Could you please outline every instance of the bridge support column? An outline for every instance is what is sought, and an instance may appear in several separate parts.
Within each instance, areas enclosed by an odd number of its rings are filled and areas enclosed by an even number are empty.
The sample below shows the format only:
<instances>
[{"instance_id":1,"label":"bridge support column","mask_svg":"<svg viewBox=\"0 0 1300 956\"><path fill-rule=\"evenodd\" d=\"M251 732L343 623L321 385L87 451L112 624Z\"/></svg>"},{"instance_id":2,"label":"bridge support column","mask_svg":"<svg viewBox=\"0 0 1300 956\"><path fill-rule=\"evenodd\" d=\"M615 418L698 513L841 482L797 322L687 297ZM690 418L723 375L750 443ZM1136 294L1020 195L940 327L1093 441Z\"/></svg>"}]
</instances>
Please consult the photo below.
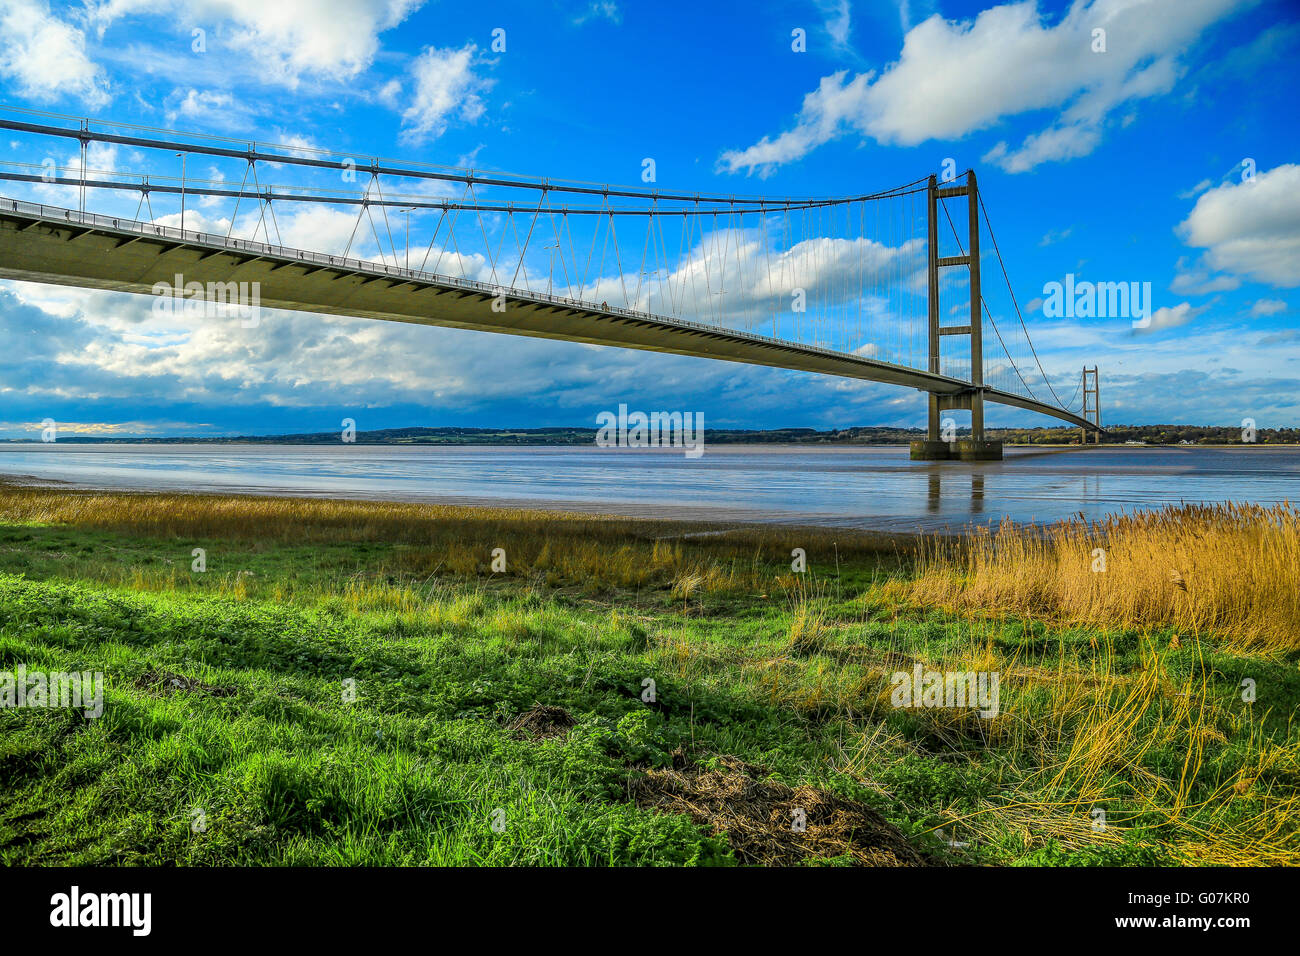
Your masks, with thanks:
<instances>
[{"instance_id":1,"label":"bridge support column","mask_svg":"<svg viewBox=\"0 0 1300 956\"><path fill-rule=\"evenodd\" d=\"M970 404L971 412L971 440L955 442L954 456L964 461L999 461L1003 459L1002 441L986 439L984 414L982 340L983 304L981 288L980 236L979 219L979 198L976 174L972 168L967 174L968 220L968 262L970 281L970 348L972 391Z\"/></svg>"},{"instance_id":2,"label":"bridge support column","mask_svg":"<svg viewBox=\"0 0 1300 956\"><path fill-rule=\"evenodd\" d=\"M944 460L982 461L1002 459L1002 442L985 439L982 350L982 300L980 285L978 188L974 171L968 169L966 185L939 188L935 175L929 176L927 192L928 235L928 291L929 371L938 375L942 372L941 343L943 335L968 335L970 344L972 390L960 396L929 395L927 439L910 443L911 460L939 461ZM970 275L970 320L968 326L942 327L940 321L939 268L966 265ZM965 255L943 258L939 256L938 204L941 198L967 196L969 244ZM944 408L968 408L971 413L971 439L958 441L943 441L941 431L941 413Z\"/></svg>"},{"instance_id":3,"label":"bridge support column","mask_svg":"<svg viewBox=\"0 0 1300 956\"><path fill-rule=\"evenodd\" d=\"M1099 380L1097 365L1090 369L1085 365L1083 369L1082 390L1083 395L1082 418L1095 423L1094 439L1096 443L1100 444ZM1089 437L1087 428L1081 428L1081 444L1088 445Z\"/></svg>"},{"instance_id":4,"label":"bridge support column","mask_svg":"<svg viewBox=\"0 0 1300 956\"><path fill-rule=\"evenodd\" d=\"M927 193L928 299L928 370L934 374L941 374L939 294L938 238L937 206L938 202L937 181L935 175L931 174L928 179ZM927 441L932 444L940 442L941 434L939 395L930 392L929 396Z\"/></svg>"},{"instance_id":5,"label":"bridge support column","mask_svg":"<svg viewBox=\"0 0 1300 956\"><path fill-rule=\"evenodd\" d=\"M969 243L968 250L970 286L970 345L971 379L974 390L971 401L972 439L976 442L984 441L983 367L982 358L982 306L978 191L976 173L971 168L967 174L968 219Z\"/></svg>"}]
</instances>

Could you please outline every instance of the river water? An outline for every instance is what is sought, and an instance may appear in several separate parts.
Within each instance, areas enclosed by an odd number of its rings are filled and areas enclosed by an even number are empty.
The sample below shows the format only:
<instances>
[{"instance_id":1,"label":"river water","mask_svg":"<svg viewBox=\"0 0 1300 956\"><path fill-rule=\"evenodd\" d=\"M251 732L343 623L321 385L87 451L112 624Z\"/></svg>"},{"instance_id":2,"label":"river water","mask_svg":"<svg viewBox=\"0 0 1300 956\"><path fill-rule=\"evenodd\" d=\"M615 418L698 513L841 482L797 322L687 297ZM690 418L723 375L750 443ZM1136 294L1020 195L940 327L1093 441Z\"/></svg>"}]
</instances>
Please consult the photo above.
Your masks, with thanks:
<instances>
[{"instance_id":1,"label":"river water","mask_svg":"<svg viewBox=\"0 0 1300 956\"><path fill-rule=\"evenodd\" d=\"M82 445L56 444L0 444L0 478L87 488L275 494L540 507L641 516L835 526L902 531L951 529L1002 521L1051 523L1081 512L1089 518L1183 502L1274 502L1295 498L1300 487L1300 447L1100 447L1065 449L1007 448L1005 461L979 464L910 462L906 447L798 446L711 446L696 460L679 451L581 447L290 445Z\"/></svg>"}]
</instances>

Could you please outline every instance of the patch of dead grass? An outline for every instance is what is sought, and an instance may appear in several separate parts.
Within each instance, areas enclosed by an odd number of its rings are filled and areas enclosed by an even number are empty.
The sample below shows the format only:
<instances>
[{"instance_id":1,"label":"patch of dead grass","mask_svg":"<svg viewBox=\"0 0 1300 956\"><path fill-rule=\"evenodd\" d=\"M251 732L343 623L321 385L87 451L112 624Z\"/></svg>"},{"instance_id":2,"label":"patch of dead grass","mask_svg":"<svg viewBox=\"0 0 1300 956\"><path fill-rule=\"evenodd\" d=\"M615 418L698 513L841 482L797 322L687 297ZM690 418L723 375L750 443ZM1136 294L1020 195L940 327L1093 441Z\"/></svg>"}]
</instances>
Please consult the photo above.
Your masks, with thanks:
<instances>
[{"instance_id":1,"label":"patch of dead grass","mask_svg":"<svg viewBox=\"0 0 1300 956\"><path fill-rule=\"evenodd\" d=\"M652 769L632 783L632 796L638 806L664 812L686 814L718 835L725 835L740 863L748 865L798 865L812 860L847 857L860 866L921 866L926 864L901 831L865 805L808 785L793 788L776 781L756 779L752 769L736 759L725 759L722 769ZM798 811L802 811L804 829L795 829Z\"/></svg>"}]
</instances>

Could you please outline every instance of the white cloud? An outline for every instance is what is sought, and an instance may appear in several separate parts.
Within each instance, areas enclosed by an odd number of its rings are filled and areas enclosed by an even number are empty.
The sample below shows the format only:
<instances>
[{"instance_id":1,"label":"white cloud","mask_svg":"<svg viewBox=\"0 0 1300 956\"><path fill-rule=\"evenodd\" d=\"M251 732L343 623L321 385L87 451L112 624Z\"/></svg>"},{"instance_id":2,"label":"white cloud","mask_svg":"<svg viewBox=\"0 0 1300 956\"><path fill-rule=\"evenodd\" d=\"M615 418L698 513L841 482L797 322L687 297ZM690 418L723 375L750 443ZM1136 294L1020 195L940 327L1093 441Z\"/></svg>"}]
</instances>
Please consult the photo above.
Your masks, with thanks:
<instances>
[{"instance_id":1,"label":"white cloud","mask_svg":"<svg viewBox=\"0 0 1300 956\"><path fill-rule=\"evenodd\" d=\"M301 158L317 158L323 150L319 145L301 134L277 130L273 136L277 145L284 148L289 155ZM274 168L280 168L283 164L271 163L269 165Z\"/></svg>"},{"instance_id":2,"label":"white cloud","mask_svg":"<svg viewBox=\"0 0 1300 956\"><path fill-rule=\"evenodd\" d=\"M1270 316L1284 311L1288 308L1285 301L1274 299L1260 299L1253 303L1250 312L1251 317Z\"/></svg>"},{"instance_id":3,"label":"white cloud","mask_svg":"<svg viewBox=\"0 0 1300 956\"><path fill-rule=\"evenodd\" d=\"M766 176L779 166L803 157L820 145L840 135L842 124L856 121L850 119L858 110L874 76L871 72L860 74L846 84L847 71L839 71L820 81L818 88L805 96L799 119L794 128L778 135L775 139L766 136L745 150L724 152L719 161L719 168L729 172L744 170Z\"/></svg>"},{"instance_id":4,"label":"white cloud","mask_svg":"<svg viewBox=\"0 0 1300 956\"><path fill-rule=\"evenodd\" d=\"M0 6L0 75L15 82L21 95L43 102L63 96L75 96L89 106L100 107L110 100L102 70L87 56L85 34L81 29L53 15L46 0L5 0Z\"/></svg>"},{"instance_id":5,"label":"white cloud","mask_svg":"<svg viewBox=\"0 0 1300 956\"><path fill-rule=\"evenodd\" d=\"M1242 284L1238 277L1216 272L1201 258L1194 263L1189 263L1188 257L1180 257L1176 264L1176 275L1169 288L1176 294L1200 296L1217 292L1234 290Z\"/></svg>"},{"instance_id":6,"label":"white cloud","mask_svg":"<svg viewBox=\"0 0 1300 956\"><path fill-rule=\"evenodd\" d=\"M886 144L913 145L932 139L955 139L1018 114L1050 109L1062 111L1056 121L1014 148L1000 142L985 158L1015 172L1043 162L1082 155L1097 147L1106 115L1123 103L1169 91L1180 73L1177 58L1208 26L1243 5L1233 0L1079 0L1056 25L1046 25L1035 0L1026 0L985 10L972 21L951 22L936 13L907 32L900 57L877 77L868 71L848 79L847 70L822 79L817 89L807 95L793 128L774 138L765 137L747 149L724 152L718 165L724 170L766 173L851 130ZM1107 30L1107 51L1093 52L1093 29Z\"/></svg>"},{"instance_id":7,"label":"white cloud","mask_svg":"<svg viewBox=\"0 0 1300 956\"><path fill-rule=\"evenodd\" d=\"M826 29L836 47L843 49L848 48L851 24L851 12L848 0L823 0L822 8L828 17L825 24Z\"/></svg>"},{"instance_id":8,"label":"white cloud","mask_svg":"<svg viewBox=\"0 0 1300 956\"><path fill-rule=\"evenodd\" d=\"M912 21L909 0L897 0L899 20L900 26L904 33L908 32L912 26Z\"/></svg>"},{"instance_id":9,"label":"white cloud","mask_svg":"<svg viewBox=\"0 0 1300 956\"><path fill-rule=\"evenodd\" d=\"M379 34L396 26L423 3L419 0L273 0L88 0L88 16L102 33L115 23L131 16L148 14L164 16L174 22L206 29L208 52L227 48L257 64L263 80L295 86L304 75L344 79L354 77L370 65L379 49Z\"/></svg>"},{"instance_id":10,"label":"white cloud","mask_svg":"<svg viewBox=\"0 0 1300 956\"><path fill-rule=\"evenodd\" d=\"M1156 310L1152 313L1149 325L1134 330L1141 332L1151 332L1180 326L1185 324L1197 315L1202 310L1193 308L1187 301L1171 307L1163 307Z\"/></svg>"},{"instance_id":11,"label":"white cloud","mask_svg":"<svg viewBox=\"0 0 1300 956\"><path fill-rule=\"evenodd\" d=\"M402 91L402 85L400 79L394 78L386 82L380 89L376 95L379 101L390 108L396 109L399 105Z\"/></svg>"},{"instance_id":12,"label":"white cloud","mask_svg":"<svg viewBox=\"0 0 1300 956\"><path fill-rule=\"evenodd\" d=\"M1145 98L1168 92L1176 83L1180 70L1171 56L1163 56L1144 66L1122 61L1125 72L1099 78L1082 78L1084 83L1094 83L1080 94L1052 125L1027 137L1019 149L1009 150L1005 142L1000 142L982 158L1011 173L1025 172L1046 161L1061 161L1090 154L1101 141L1103 124L1110 111L1131 100ZM1135 114L1129 113L1120 122L1126 127L1133 122ZM1108 58L1111 53L1092 53L1089 46L1090 56Z\"/></svg>"},{"instance_id":13,"label":"white cloud","mask_svg":"<svg viewBox=\"0 0 1300 956\"><path fill-rule=\"evenodd\" d=\"M55 310L27 297L46 288L22 283L0 284L0 370L8 382L25 386L27 395L100 402L109 422L124 409L149 408L155 423L174 406L217 408L225 415L238 407L297 408L303 413L287 420L311 422L311 409L344 403L357 407L406 403L465 412L495 402L517 403L519 395L543 396L550 407L609 407L612 402L646 394L646 363L653 365L652 388L715 395L725 389L747 414L788 401L788 373L771 370L741 370L727 363L551 341L267 309L257 329L246 329L235 319L184 317L166 338L140 335L141 325L154 323L151 297L51 287L71 299L72 308ZM836 382L820 377L809 387L828 391ZM139 317L135 323L105 318L130 311Z\"/></svg>"},{"instance_id":14,"label":"white cloud","mask_svg":"<svg viewBox=\"0 0 1300 956\"><path fill-rule=\"evenodd\" d=\"M622 15L617 3L606 0L598 0L598 2L591 2L586 11L573 18L574 25L581 25L589 21L599 19L606 19L617 25L622 23Z\"/></svg>"},{"instance_id":15,"label":"white cloud","mask_svg":"<svg viewBox=\"0 0 1300 956\"><path fill-rule=\"evenodd\" d=\"M308 249L341 256L346 249L355 256L358 244L355 237L359 234L365 240L372 240L368 223L364 232L359 228L357 210L351 206L341 209L315 205L297 205L291 214L281 217L279 224L285 245L291 248ZM349 250L350 239L353 244Z\"/></svg>"},{"instance_id":16,"label":"white cloud","mask_svg":"<svg viewBox=\"0 0 1300 956\"><path fill-rule=\"evenodd\" d=\"M1178 194L1178 198L1187 199L1193 198L1211 187L1213 184L1211 180L1207 178L1202 180L1188 190Z\"/></svg>"},{"instance_id":17,"label":"white cloud","mask_svg":"<svg viewBox=\"0 0 1300 956\"><path fill-rule=\"evenodd\" d=\"M1094 124L1072 124L1050 127L1028 137L1019 149L1009 151L1005 142L999 142L981 158L986 162L993 163L1009 173L1025 172L1044 162L1051 161L1061 161L1087 155L1093 151L1101 140L1101 129Z\"/></svg>"},{"instance_id":18,"label":"white cloud","mask_svg":"<svg viewBox=\"0 0 1300 956\"><path fill-rule=\"evenodd\" d=\"M85 166L87 180L105 180L115 178L112 171L118 167L119 149L115 144L95 143L88 143ZM45 204L75 208L79 206L81 190L76 186L41 183L34 183L31 187L34 199ZM82 158L79 150L67 152L63 157L54 157L58 174L62 178L77 179L82 175ZM95 198L101 193L97 190L90 195Z\"/></svg>"},{"instance_id":19,"label":"white cloud","mask_svg":"<svg viewBox=\"0 0 1300 956\"><path fill-rule=\"evenodd\" d=\"M1225 184L1202 194L1189 215L1178 227L1177 232L1188 246L1207 249L1203 258L1210 268L1248 279L1288 288L1300 286L1300 165L1287 164L1256 174L1252 181Z\"/></svg>"},{"instance_id":20,"label":"white cloud","mask_svg":"<svg viewBox=\"0 0 1300 956\"><path fill-rule=\"evenodd\" d=\"M231 94L190 88L186 90L176 89L167 97L165 111L166 121L169 126L175 126L178 119L183 119L191 125L204 127L217 126L227 128L237 124L236 116L243 116L243 108L238 106Z\"/></svg>"},{"instance_id":21,"label":"white cloud","mask_svg":"<svg viewBox=\"0 0 1300 956\"><path fill-rule=\"evenodd\" d=\"M419 141L440 136L453 117L472 123L485 111L480 95L490 84L474 74L476 45L470 44L458 50L426 48L412 65L411 72L415 90L412 104L402 115L405 138L410 141Z\"/></svg>"}]
</instances>

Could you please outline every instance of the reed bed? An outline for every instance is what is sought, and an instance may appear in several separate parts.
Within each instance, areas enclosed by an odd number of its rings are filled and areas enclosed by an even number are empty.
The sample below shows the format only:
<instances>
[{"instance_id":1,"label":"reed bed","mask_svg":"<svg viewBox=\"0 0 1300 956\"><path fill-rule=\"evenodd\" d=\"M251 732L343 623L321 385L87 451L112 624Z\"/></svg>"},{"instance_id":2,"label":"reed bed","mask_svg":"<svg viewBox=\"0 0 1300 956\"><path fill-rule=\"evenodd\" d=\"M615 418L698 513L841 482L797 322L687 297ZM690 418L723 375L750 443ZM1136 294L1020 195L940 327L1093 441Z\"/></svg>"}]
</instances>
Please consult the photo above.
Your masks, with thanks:
<instances>
[{"instance_id":1,"label":"reed bed","mask_svg":"<svg viewBox=\"0 0 1300 956\"><path fill-rule=\"evenodd\" d=\"M1197 633L1212 631L1237 647L1291 652L1300 646L1300 515L1289 502L1270 506L1240 504L1188 505L1114 516L1096 523L1079 518L1047 529L1006 524L962 541L931 541L921 549L915 576L905 588L916 601L957 609L984 609L1000 613L1053 617L1073 622L1135 629L1165 627Z\"/></svg>"},{"instance_id":2,"label":"reed bed","mask_svg":"<svg viewBox=\"0 0 1300 956\"><path fill-rule=\"evenodd\" d=\"M852 628L831 628L822 620L814 652L805 636L821 612L797 597L788 642L740 650L677 639L665 640L654 649L682 677L707 685L747 687L754 697L819 721L840 718L856 729L843 738L834 767L857 780L889 781L902 761L921 767L938 757L985 792L974 802L965 790L954 793L951 806L928 809L937 821L929 828L944 840L986 846L1010 840L1026 851L1051 845L1067 853L1117 847L1185 865L1300 865L1300 739L1288 729L1280 733L1266 707L1258 710L1212 679L1208 667L1190 675L1179 657L1201 650L1194 642L1174 647L1148 636L1141 640L1138 666L1134 666L1106 640L1082 655L1061 645L1057 661L1032 659L1024 647L995 648L980 625L972 621L965 645L926 649L919 641L908 648L934 670L997 673L1002 681L998 715L986 720L970 709L913 709L903 725L891 719L889 674L906 666L903 655L874 653L849 666L833 663L835 648L852 639ZM908 816L921 820L928 811L885 786L884 796L908 805ZM985 785L993 763L997 766L995 788Z\"/></svg>"},{"instance_id":3,"label":"reed bed","mask_svg":"<svg viewBox=\"0 0 1300 956\"><path fill-rule=\"evenodd\" d=\"M789 554L794 545L829 565L840 558L902 554L914 545L905 536L810 528L795 529L580 514L523 509L335 499L110 492L21 487L0 483L0 524L58 526L181 541L245 542L253 547L382 544L390 553L383 573L418 582L437 575L536 579L555 587L578 584L591 591L667 587L687 603L693 595L767 589L776 575L789 570ZM505 573L493 568L493 552L499 548L505 551Z\"/></svg>"}]
</instances>

